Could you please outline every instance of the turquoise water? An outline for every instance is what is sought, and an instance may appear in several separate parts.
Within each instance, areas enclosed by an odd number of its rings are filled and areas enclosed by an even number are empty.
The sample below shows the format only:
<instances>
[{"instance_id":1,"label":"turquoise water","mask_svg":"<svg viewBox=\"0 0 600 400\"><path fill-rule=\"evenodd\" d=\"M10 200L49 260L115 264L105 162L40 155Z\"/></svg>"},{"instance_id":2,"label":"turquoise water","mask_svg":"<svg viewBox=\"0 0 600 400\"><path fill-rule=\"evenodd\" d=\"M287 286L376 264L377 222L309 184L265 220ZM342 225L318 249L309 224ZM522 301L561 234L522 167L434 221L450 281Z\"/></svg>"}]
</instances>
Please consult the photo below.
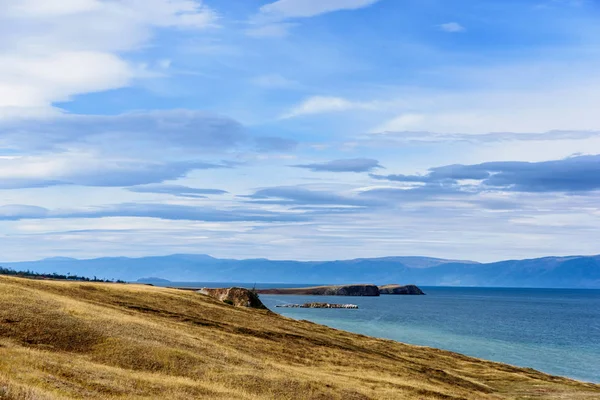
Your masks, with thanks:
<instances>
[{"instance_id":1,"label":"turquoise water","mask_svg":"<svg viewBox=\"0 0 600 400\"><path fill-rule=\"evenodd\" d=\"M356 310L308 309L293 309L275 308L276 304L315 302L315 296L287 296L261 295L261 300L272 310L294 319L305 319L336 328L377 337L390 339L402 342L445 349L477 357L535 369L556 375L566 376L581 380L600 383L600 290L513 289L479 288L451 288L429 287L424 289L428 296L334 297L319 297L319 301L357 304L360 308Z\"/></svg>"}]
</instances>

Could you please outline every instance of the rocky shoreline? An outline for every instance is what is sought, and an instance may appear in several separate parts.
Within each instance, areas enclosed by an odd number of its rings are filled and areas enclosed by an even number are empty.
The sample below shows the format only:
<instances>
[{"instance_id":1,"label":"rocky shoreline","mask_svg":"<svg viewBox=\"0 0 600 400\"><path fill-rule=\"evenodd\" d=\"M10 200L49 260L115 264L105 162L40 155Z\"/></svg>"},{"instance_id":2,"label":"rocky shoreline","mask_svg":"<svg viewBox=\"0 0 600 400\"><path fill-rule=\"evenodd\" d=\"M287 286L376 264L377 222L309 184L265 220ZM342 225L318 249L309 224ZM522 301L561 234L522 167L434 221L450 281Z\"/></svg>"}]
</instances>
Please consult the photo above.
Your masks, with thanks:
<instances>
[{"instance_id":1,"label":"rocky shoreline","mask_svg":"<svg viewBox=\"0 0 600 400\"><path fill-rule=\"evenodd\" d=\"M261 309L266 308L259 298L258 294L283 295L305 295L328 296L371 296L373 297L383 295L424 295L420 288L414 285L405 285L407 286L393 285L378 286L372 285L347 285L343 286L324 286L305 288L296 288L252 290L237 287L213 289L209 288L204 288L195 291L236 307L245 307ZM282 305L276 307L291 308L318 308L341 309L357 309L358 306L351 304L338 304L319 302Z\"/></svg>"},{"instance_id":2,"label":"rocky shoreline","mask_svg":"<svg viewBox=\"0 0 600 400\"><path fill-rule=\"evenodd\" d=\"M277 308L306 308L327 309L359 309L358 305L350 304L342 304L320 303L306 303L304 304L290 304L276 305Z\"/></svg>"}]
</instances>

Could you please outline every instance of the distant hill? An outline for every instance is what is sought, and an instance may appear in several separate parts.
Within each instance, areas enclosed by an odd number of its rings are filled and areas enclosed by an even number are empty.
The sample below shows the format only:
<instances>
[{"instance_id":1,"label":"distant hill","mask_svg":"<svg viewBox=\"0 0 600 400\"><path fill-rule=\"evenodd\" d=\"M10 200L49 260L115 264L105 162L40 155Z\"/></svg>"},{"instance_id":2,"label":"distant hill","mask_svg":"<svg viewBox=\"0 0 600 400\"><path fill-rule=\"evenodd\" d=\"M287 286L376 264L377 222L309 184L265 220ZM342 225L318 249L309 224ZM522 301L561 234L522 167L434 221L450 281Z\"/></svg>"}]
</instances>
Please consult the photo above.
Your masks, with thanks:
<instances>
[{"instance_id":1,"label":"distant hill","mask_svg":"<svg viewBox=\"0 0 600 400\"><path fill-rule=\"evenodd\" d=\"M259 259L238 260L232 259L219 259L204 255L176 255L134 258L119 257L82 260L64 258L54 258L37 261L0 264L9 268L47 273L76 274L86 276L96 276L106 279L120 279L131 281L150 276L172 281L268 283L295 283L312 282L326 284L372 283L378 285L392 282L425 286L547 287L560 288L600 288L600 256L550 257L526 260L514 260L483 264L470 261L462 261L423 257L392 257L331 261L312 261L308 262Z\"/></svg>"}]
</instances>

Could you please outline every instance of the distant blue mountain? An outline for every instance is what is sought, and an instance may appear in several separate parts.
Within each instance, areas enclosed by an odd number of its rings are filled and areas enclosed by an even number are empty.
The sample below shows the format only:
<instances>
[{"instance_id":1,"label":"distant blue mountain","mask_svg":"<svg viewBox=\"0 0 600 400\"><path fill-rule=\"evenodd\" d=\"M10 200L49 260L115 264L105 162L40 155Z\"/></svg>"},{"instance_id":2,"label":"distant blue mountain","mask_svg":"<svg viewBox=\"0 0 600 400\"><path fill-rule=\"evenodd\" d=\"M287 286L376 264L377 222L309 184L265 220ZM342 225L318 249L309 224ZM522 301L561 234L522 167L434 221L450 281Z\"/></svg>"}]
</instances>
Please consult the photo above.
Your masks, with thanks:
<instances>
[{"instance_id":1,"label":"distant blue mountain","mask_svg":"<svg viewBox=\"0 0 600 400\"><path fill-rule=\"evenodd\" d=\"M137 258L116 257L81 260L66 258L53 258L36 261L0 264L5 267L44 273L74 274L109 279L119 279L131 281L150 276L172 281L288 283L311 282L327 284L348 283L366 283L383 284L394 283L438 286L536 287L561 288L600 288L600 256L551 257L526 260L514 260L483 264L470 261L461 261L422 257L392 257L331 261L314 261L308 262L259 259L238 260L232 259L219 259L204 255L179 254L175 255Z\"/></svg>"}]
</instances>

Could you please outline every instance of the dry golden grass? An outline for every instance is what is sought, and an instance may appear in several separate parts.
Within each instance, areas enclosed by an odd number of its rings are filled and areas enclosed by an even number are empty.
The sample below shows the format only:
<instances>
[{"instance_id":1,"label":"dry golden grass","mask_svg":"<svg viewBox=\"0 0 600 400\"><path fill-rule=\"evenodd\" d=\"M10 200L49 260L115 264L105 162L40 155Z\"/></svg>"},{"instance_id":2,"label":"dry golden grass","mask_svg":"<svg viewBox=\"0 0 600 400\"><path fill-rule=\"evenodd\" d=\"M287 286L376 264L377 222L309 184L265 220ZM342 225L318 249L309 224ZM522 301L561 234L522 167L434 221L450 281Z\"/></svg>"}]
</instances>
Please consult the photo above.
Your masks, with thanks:
<instances>
[{"instance_id":1,"label":"dry golden grass","mask_svg":"<svg viewBox=\"0 0 600 400\"><path fill-rule=\"evenodd\" d=\"M295 321L264 310L236 308L197 293L149 286L42 281L0 277L0 399L23 400L44 400L85 398L124 399L160 398L165 399L434 399L600 399L600 386L550 376L538 372L480 360L444 351L371 338L336 330L304 321Z\"/></svg>"}]
</instances>

